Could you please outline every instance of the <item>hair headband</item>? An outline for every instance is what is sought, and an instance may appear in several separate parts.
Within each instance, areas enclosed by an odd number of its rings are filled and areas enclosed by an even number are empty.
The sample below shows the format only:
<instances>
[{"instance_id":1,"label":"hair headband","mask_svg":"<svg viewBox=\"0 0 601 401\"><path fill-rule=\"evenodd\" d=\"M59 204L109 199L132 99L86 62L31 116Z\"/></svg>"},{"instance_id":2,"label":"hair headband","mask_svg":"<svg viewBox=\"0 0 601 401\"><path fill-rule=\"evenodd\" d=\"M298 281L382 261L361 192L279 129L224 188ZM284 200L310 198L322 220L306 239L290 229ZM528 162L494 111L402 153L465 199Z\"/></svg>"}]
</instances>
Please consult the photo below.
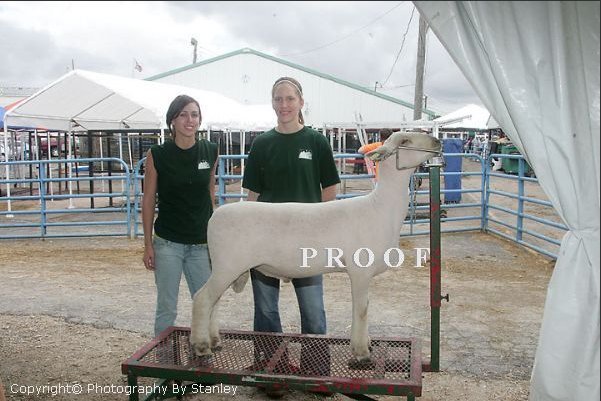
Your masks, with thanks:
<instances>
[{"instance_id":1,"label":"hair headband","mask_svg":"<svg viewBox=\"0 0 601 401\"><path fill-rule=\"evenodd\" d=\"M302 91L299 86L292 81L287 79L283 79L279 81L274 85L274 88L283 83L287 83L291 84L302 96Z\"/></svg>"}]
</instances>

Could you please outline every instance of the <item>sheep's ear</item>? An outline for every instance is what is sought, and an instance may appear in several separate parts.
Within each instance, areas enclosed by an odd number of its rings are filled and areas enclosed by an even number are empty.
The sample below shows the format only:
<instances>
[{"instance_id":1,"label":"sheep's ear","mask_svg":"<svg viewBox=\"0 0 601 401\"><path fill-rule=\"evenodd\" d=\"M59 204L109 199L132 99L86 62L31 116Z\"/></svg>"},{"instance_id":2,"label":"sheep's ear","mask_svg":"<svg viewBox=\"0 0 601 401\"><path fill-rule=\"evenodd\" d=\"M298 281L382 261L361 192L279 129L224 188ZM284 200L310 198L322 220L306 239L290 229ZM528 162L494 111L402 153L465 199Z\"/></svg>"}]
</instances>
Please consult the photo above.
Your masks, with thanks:
<instances>
[{"instance_id":1,"label":"sheep's ear","mask_svg":"<svg viewBox=\"0 0 601 401\"><path fill-rule=\"evenodd\" d=\"M364 155L373 161L379 161L383 160L387 157L388 157L389 153L384 146L380 146L380 147L372 151L367 153L368 154Z\"/></svg>"}]
</instances>

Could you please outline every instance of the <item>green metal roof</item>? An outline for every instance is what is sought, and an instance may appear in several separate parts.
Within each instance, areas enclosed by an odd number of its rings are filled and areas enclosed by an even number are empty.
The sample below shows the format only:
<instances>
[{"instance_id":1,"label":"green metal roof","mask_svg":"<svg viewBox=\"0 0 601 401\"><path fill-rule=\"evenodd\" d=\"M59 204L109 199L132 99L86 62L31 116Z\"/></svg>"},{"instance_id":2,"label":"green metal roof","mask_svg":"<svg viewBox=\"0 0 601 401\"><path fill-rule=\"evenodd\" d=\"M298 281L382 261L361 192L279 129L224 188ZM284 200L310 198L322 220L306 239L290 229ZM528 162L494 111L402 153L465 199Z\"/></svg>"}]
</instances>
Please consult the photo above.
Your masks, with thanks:
<instances>
[{"instance_id":1,"label":"green metal roof","mask_svg":"<svg viewBox=\"0 0 601 401\"><path fill-rule=\"evenodd\" d=\"M238 55L243 54L252 54L308 73L366 93L409 108L414 109L414 105L408 102L386 95L382 94L370 89L335 77L276 57L248 48L244 48L239 50L228 53L183 67L179 68L146 78L145 80L151 81L172 75L210 63ZM435 118L440 115L430 110L424 109L423 113L427 115L431 118Z\"/></svg>"}]
</instances>

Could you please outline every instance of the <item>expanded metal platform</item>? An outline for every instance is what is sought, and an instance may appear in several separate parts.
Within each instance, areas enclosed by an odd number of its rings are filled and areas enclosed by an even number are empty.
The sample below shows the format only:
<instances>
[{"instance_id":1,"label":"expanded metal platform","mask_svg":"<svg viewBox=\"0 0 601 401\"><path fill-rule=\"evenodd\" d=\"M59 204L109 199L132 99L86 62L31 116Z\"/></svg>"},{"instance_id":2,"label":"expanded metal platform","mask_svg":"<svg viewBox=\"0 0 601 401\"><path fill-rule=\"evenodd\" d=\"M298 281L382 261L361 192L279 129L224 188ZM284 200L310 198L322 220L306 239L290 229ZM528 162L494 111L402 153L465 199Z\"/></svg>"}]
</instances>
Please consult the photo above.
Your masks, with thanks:
<instances>
[{"instance_id":1,"label":"expanded metal platform","mask_svg":"<svg viewBox=\"0 0 601 401\"><path fill-rule=\"evenodd\" d=\"M139 377L159 378L191 383L235 385L289 389L305 391L341 393L356 399L369 399L366 394L407 396L407 400L414 400L416 396L421 396L422 380L421 346L419 339L371 338L372 363L364 364L353 363L349 338L320 335L310 335L232 331L221 330L222 349L209 357L196 357L189 343L190 329L183 327L170 327L136 352L122 364L122 373L128 375L128 385L137 387ZM137 401L140 395L136 391L130 395L130 401Z\"/></svg>"}]
</instances>

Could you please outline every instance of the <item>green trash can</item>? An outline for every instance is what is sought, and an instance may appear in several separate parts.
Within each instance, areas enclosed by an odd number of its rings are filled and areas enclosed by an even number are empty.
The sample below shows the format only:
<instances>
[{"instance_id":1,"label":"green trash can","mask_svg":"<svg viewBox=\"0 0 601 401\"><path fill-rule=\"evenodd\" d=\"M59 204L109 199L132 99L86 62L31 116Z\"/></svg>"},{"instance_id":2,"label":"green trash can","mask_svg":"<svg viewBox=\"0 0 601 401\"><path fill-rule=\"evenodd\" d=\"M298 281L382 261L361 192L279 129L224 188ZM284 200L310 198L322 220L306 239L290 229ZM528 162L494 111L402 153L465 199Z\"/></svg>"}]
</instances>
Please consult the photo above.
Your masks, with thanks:
<instances>
[{"instance_id":1,"label":"green trash can","mask_svg":"<svg viewBox=\"0 0 601 401\"><path fill-rule=\"evenodd\" d=\"M502 158L502 168L505 173L518 175L519 171L519 159ZM516 154L519 155L520 153L515 145L503 145L501 149L501 154L508 154L512 155ZM524 161L525 164L524 169L524 175L530 175L532 171L528 163Z\"/></svg>"}]
</instances>

